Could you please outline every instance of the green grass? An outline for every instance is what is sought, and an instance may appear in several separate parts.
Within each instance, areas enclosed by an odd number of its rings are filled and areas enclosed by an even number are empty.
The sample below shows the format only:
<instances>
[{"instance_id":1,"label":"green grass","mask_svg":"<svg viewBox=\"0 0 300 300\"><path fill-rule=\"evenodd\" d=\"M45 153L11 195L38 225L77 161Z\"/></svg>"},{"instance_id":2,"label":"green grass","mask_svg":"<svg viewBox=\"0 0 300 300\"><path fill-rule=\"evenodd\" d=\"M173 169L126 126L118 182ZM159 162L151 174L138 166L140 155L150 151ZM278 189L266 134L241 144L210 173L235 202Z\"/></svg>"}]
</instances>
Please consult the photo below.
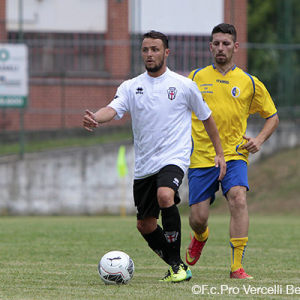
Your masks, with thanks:
<instances>
[{"instance_id":1,"label":"green grass","mask_svg":"<svg viewBox=\"0 0 300 300\"><path fill-rule=\"evenodd\" d=\"M0 217L0 299L121 299L167 299L299 299L299 295L285 295L285 286L289 284L300 287L299 255L300 225L300 216L251 216L251 222L248 247L245 259L245 269L256 278L250 281L229 280L230 250L228 239L228 216L212 215L210 219L211 234L200 261L196 266L192 267L193 277L191 281L177 284L158 283L158 279L164 275L167 267L147 246L135 227L135 217L32 217ZM105 286L98 276L97 265L102 255L108 250L124 250L134 261L136 270L131 282L124 286ZM236 295L225 293L221 295L192 295L192 286L205 284L220 290L222 284L235 289L241 288L240 292ZM242 289L243 285L271 287L276 284L282 285L284 295L246 295ZM188 245L189 231L187 216L183 214L182 219L183 234L182 249Z\"/></svg>"}]
</instances>

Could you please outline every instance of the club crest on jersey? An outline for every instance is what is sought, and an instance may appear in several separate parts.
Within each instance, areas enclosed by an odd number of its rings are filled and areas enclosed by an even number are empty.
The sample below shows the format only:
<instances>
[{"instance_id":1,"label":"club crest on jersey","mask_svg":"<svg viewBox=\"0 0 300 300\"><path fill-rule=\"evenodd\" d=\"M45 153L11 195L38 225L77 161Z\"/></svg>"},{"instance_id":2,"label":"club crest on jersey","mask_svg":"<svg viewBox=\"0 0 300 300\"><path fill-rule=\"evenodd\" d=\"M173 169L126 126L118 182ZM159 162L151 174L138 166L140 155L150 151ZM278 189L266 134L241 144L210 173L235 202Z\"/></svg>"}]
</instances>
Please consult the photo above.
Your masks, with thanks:
<instances>
[{"instance_id":1,"label":"club crest on jersey","mask_svg":"<svg viewBox=\"0 0 300 300\"><path fill-rule=\"evenodd\" d=\"M176 241L178 237L178 232L176 231L173 231L169 232L165 232L164 234L166 239L168 243L172 243Z\"/></svg>"},{"instance_id":2,"label":"club crest on jersey","mask_svg":"<svg viewBox=\"0 0 300 300\"><path fill-rule=\"evenodd\" d=\"M168 98L171 100L174 100L176 96L177 92L177 89L174 87L169 87L168 92L167 90L168 94Z\"/></svg>"},{"instance_id":3,"label":"club crest on jersey","mask_svg":"<svg viewBox=\"0 0 300 300\"><path fill-rule=\"evenodd\" d=\"M236 98L239 97L240 93L240 89L237 87L233 87L231 91L231 95Z\"/></svg>"}]
</instances>

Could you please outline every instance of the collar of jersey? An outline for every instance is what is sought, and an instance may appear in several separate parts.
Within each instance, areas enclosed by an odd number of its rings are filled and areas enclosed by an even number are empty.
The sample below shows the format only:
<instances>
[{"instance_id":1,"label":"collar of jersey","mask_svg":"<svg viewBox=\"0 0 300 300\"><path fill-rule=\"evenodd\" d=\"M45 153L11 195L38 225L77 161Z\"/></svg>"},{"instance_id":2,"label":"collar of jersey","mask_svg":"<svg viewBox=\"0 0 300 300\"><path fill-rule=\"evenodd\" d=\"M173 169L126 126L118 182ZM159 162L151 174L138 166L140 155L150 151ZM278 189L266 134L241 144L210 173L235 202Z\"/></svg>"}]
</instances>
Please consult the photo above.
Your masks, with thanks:
<instances>
[{"instance_id":1,"label":"collar of jersey","mask_svg":"<svg viewBox=\"0 0 300 300\"><path fill-rule=\"evenodd\" d=\"M167 67L165 72L161 75L157 77L153 77L149 75L147 71L145 72L146 76L148 79L149 80L154 82L155 80L156 82L159 81L165 80L164 79L168 74L170 71L168 67Z\"/></svg>"},{"instance_id":2,"label":"collar of jersey","mask_svg":"<svg viewBox=\"0 0 300 300\"><path fill-rule=\"evenodd\" d=\"M231 69L233 71L237 66L236 67L235 63ZM214 63L212 63L212 67L215 69L217 69Z\"/></svg>"}]
</instances>

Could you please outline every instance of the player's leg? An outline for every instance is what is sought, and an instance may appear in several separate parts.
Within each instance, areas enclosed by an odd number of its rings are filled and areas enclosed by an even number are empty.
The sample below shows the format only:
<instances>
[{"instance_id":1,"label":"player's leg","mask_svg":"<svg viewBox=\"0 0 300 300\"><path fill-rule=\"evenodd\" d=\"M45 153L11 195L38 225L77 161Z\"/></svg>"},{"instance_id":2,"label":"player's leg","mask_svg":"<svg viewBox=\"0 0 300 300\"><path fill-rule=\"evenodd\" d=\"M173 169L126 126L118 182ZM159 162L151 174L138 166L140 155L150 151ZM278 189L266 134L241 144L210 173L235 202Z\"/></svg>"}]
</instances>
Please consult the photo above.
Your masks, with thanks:
<instances>
[{"instance_id":1,"label":"player's leg","mask_svg":"<svg viewBox=\"0 0 300 300\"><path fill-rule=\"evenodd\" d=\"M188 174L189 184L189 196L190 214L189 219L190 225L194 232L192 239L186 251L186 262L190 265L194 265L199 259L203 248L208 238L209 233L208 224L209 210L210 204L215 200L215 192L218 190L219 186L218 180L219 172L218 168L213 167L211 168L190 169Z\"/></svg>"},{"instance_id":2,"label":"player's leg","mask_svg":"<svg viewBox=\"0 0 300 300\"><path fill-rule=\"evenodd\" d=\"M247 204L246 197L246 186L233 186L228 192L226 196L231 216L230 221L230 238L240 238L248 236L249 220Z\"/></svg>"},{"instance_id":3,"label":"player's leg","mask_svg":"<svg viewBox=\"0 0 300 300\"><path fill-rule=\"evenodd\" d=\"M178 193L178 189L182 181L184 174L182 170L178 166L172 165L167 165L159 171L157 178L157 198L161 213L163 229L167 245L169 261L171 267L169 271L171 276L166 276L163 281L168 281L169 277L173 282L177 282L190 279L192 275L188 267L183 264L180 254L181 240L181 220L179 211L176 205L180 200Z\"/></svg>"},{"instance_id":4,"label":"player's leg","mask_svg":"<svg viewBox=\"0 0 300 300\"><path fill-rule=\"evenodd\" d=\"M164 234L162 229L157 223L157 218L158 220L160 210L157 202L157 198L156 175L145 178L146 179L135 180L133 189L134 191L134 197L135 205L137 209L137 228L152 250L162 258L169 265L168 252L166 246L166 242Z\"/></svg>"},{"instance_id":5,"label":"player's leg","mask_svg":"<svg viewBox=\"0 0 300 300\"><path fill-rule=\"evenodd\" d=\"M231 217L230 218L230 243L232 252L231 255L231 268L230 277L239 279L252 278L244 270L242 264L248 240L248 236L249 220L246 196L246 193L249 188L248 186L247 171L247 164L243 161L230 161L227 165L227 173L222 182L222 187L227 199Z\"/></svg>"},{"instance_id":6,"label":"player's leg","mask_svg":"<svg viewBox=\"0 0 300 300\"><path fill-rule=\"evenodd\" d=\"M189 223L194 232L194 234L188 247L186 251L186 262L190 265L194 265L199 259L201 255L202 250L205 245L209 235L208 220L209 214L210 198L195 204L191 205L190 210Z\"/></svg>"},{"instance_id":7,"label":"player's leg","mask_svg":"<svg viewBox=\"0 0 300 300\"><path fill-rule=\"evenodd\" d=\"M181 220L178 208L175 204L174 199L175 194L174 190L168 187L159 187L157 194L158 202L161 212L162 224L165 238L167 242L169 255L169 264L172 265L180 263L181 259L180 256L181 234Z\"/></svg>"},{"instance_id":8,"label":"player's leg","mask_svg":"<svg viewBox=\"0 0 300 300\"><path fill-rule=\"evenodd\" d=\"M165 250L166 246L164 234L162 229L157 223L157 219L153 217L148 217L142 220L137 220L137 228L143 237L147 242L149 247L161 258L168 264L169 264L168 253L166 249Z\"/></svg>"},{"instance_id":9,"label":"player's leg","mask_svg":"<svg viewBox=\"0 0 300 300\"><path fill-rule=\"evenodd\" d=\"M228 204L230 211L231 216L230 223L230 243L232 252L231 257L231 268L230 277L233 278L243 279L246 278L253 278L245 272L242 265L243 260L245 253L246 248L248 241L248 235L249 219L246 198L246 188L243 186L235 186L231 188L227 194Z\"/></svg>"},{"instance_id":10,"label":"player's leg","mask_svg":"<svg viewBox=\"0 0 300 300\"><path fill-rule=\"evenodd\" d=\"M189 222L190 226L193 230L196 235L202 235L207 229L208 225L208 221L210 204L210 198L207 199L202 201L198 203L192 204L190 207Z\"/></svg>"}]
</instances>

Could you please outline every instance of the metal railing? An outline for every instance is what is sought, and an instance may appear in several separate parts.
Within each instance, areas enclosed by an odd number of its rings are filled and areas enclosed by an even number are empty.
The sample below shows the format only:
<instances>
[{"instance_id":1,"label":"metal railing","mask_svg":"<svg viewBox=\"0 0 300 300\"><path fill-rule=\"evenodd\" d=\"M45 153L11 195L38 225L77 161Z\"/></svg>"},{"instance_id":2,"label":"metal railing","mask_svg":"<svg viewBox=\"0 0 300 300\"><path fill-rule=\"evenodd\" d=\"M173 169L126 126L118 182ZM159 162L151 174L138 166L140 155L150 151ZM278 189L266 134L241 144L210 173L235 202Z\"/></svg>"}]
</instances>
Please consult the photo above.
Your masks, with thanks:
<instances>
[{"instance_id":1,"label":"metal railing","mask_svg":"<svg viewBox=\"0 0 300 300\"><path fill-rule=\"evenodd\" d=\"M211 63L211 58L208 46L209 38L208 36L175 36L172 35L168 37L169 41L170 54L168 60L168 66L173 70L179 73L187 75L194 69L203 66L207 65ZM131 71L132 75L136 75L144 71L144 65L141 58L140 50L142 39L141 35L132 35L131 40Z\"/></svg>"},{"instance_id":2,"label":"metal railing","mask_svg":"<svg viewBox=\"0 0 300 300\"><path fill-rule=\"evenodd\" d=\"M29 51L29 69L31 77L60 76L78 76L83 77L90 76L93 74L99 77L104 70L104 58L105 44L103 34L77 34L33 33L23 33L23 42L27 44ZM9 42L19 42L18 33L11 32L9 35Z\"/></svg>"},{"instance_id":3,"label":"metal railing","mask_svg":"<svg viewBox=\"0 0 300 300\"><path fill-rule=\"evenodd\" d=\"M100 78L109 77L109 73L106 69L107 62L105 58L108 47L125 45L130 47L131 56L129 77L136 76L145 70L140 53L140 48L142 39L142 35L132 35L130 40L113 41L105 40L104 34L76 33L25 33L21 36L29 49L29 68L31 77L57 77L66 78L70 77L91 78ZM248 72L257 77L265 84L276 103L283 111L298 115L300 103L299 97L300 91L296 81L300 74L300 44L253 44L249 43L241 46L248 48L249 67ZM209 36L174 36L170 35L169 42L171 53L168 60L168 66L173 70L182 74L187 75L193 69L211 64L211 58L208 46ZM257 59L263 54L269 53L268 60L258 68L251 69L251 61ZM8 37L8 42L15 42L20 40L17 32L9 32ZM283 62L290 62L289 66L282 62L282 57L290 57Z\"/></svg>"},{"instance_id":4,"label":"metal railing","mask_svg":"<svg viewBox=\"0 0 300 300\"><path fill-rule=\"evenodd\" d=\"M140 53L141 41L141 35L132 35L130 41L113 41L105 40L103 34L74 34L42 33L24 33L22 36L23 42L27 44L29 49L29 65L30 75L34 77L57 76L74 76L89 77L93 75L98 77L102 75L106 72L105 65L105 49L108 47L123 45L130 46L131 52L131 75L134 76L144 71L144 67L142 61ZM177 71L184 74L199 66L203 66L209 64L211 60L208 48L208 36L169 36L169 41L171 52L168 63L169 67ZM10 32L8 42L19 42L19 37L17 32Z\"/></svg>"}]
</instances>

